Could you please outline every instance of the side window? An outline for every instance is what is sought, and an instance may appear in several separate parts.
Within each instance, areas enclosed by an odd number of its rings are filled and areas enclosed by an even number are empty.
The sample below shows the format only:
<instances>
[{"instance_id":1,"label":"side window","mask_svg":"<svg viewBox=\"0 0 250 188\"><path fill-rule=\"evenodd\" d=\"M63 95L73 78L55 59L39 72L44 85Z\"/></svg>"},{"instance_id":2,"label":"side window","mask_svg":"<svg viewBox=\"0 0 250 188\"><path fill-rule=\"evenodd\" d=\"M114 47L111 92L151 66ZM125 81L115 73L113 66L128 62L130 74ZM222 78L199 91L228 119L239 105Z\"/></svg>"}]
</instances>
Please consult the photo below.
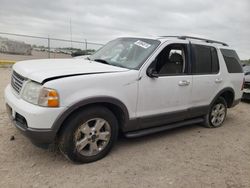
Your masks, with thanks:
<instances>
[{"instance_id":1,"label":"side window","mask_svg":"<svg viewBox=\"0 0 250 188\"><path fill-rule=\"evenodd\" d=\"M185 44L171 44L164 48L159 54L156 59L155 69L159 76L170 75L178 75L182 74L186 72L186 66L187 48Z\"/></svg>"},{"instance_id":2,"label":"side window","mask_svg":"<svg viewBox=\"0 0 250 188\"><path fill-rule=\"evenodd\" d=\"M211 51L212 61L212 73L218 73L219 71L219 62L218 58L217 51L215 48L211 47Z\"/></svg>"},{"instance_id":3,"label":"side window","mask_svg":"<svg viewBox=\"0 0 250 188\"><path fill-rule=\"evenodd\" d=\"M219 63L218 59L217 50L213 47L201 45L192 45L194 61L193 64L192 72L195 74L215 74L219 72Z\"/></svg>"},{"instance_id":4,"label":"side window","mask_svg":"<svg viewBox=\"0 0 250 188\"><path fill-rule=\"evenodd\" d=\"M240 60L237 54L234 50L222 49L221 50L221 51L229 73L242 73L243 71L242 66L240 64Z\"/></svg>"}]
</instances>

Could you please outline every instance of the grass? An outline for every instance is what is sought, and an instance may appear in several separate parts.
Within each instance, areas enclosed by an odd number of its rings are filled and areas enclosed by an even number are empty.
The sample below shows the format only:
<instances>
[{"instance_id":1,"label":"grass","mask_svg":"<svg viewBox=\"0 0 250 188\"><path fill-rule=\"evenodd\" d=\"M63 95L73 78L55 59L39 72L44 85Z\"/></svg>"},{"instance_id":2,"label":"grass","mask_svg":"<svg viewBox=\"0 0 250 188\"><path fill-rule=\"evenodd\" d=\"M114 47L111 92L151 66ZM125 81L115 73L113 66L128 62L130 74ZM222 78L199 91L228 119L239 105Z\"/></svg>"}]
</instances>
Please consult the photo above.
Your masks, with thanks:
<instances>
[{"instance_id":1,"label":"grass","mask_svg":"<svg viewBox=\"0 0 250 188\"><path fill-rule=\"evenodd\" d=\"M8 67L12 66L15 62L16 61L6 60L1 60L0 58L0 68Z\"/></svg>"}]
</instances>

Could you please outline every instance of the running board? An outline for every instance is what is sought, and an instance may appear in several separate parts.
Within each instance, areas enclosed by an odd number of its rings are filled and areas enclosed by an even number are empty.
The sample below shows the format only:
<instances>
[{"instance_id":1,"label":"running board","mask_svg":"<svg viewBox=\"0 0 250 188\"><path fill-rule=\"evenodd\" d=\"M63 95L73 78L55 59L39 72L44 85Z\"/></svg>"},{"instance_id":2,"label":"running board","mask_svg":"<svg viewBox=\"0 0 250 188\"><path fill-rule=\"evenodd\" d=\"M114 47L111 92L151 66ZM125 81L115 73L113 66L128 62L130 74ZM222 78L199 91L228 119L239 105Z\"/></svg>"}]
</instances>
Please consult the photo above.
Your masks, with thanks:
<instances>
[{"instance_id":1,"label":"running board","mask_svg":"<svg viewBox=\"0 0 250 188\"><path fill-rule=\"evenodd\" d=\"M125 137L130 138L134 138L156 133L171 129L187 125L200 123L205 121L204 120L203 118L196 118L194 119L188 120L171 124L165 125L166 126L155 127L147 129L140 130L136 131L130 132L125 133Z\"/></svg>"}]
</instances>

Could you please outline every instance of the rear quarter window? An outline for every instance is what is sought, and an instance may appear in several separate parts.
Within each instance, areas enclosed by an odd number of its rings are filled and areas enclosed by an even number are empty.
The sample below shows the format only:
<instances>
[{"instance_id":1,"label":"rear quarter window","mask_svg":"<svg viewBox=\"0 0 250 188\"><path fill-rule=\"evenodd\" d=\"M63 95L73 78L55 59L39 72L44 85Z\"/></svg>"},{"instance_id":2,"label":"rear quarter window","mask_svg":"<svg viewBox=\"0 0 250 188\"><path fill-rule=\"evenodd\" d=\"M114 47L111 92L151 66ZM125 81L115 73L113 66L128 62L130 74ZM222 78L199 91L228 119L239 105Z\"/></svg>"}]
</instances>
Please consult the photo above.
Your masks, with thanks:
<instances>
[{"instance_id":1,"label":"rear quarter window","mask_svg":"<svg viewBox=\"0 0 250 188\"><path fill-rule=\"evenodd\" d=\"M220 49L222 53L223 57L227 67L228 72L231 73L243 73L243 71L242 67L240 63L240 60L237 54L234 50L224 49Z\"/></svg>"}]
</instances>

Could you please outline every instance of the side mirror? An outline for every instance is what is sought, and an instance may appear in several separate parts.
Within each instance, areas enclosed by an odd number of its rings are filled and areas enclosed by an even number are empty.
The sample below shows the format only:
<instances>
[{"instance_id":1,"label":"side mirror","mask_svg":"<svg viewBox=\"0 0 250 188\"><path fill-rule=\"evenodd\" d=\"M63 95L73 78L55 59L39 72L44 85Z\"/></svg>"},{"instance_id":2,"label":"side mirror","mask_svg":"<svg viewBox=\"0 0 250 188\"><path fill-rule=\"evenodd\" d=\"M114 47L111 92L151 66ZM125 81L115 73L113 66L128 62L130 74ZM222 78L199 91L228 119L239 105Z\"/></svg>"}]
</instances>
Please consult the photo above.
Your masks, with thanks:
<instances>
[{"instance_id":1,"label":"side mirror","mask_svg":"<svg viewBox=\"0 0 250 188\"><path fill-rule=\"evenodd\" d=\"M148 76L152 78L158 78L158 74L156 70L155 69L151 67L152 68L148 68L147 73Z\"/></svg>"}]
</instances>

